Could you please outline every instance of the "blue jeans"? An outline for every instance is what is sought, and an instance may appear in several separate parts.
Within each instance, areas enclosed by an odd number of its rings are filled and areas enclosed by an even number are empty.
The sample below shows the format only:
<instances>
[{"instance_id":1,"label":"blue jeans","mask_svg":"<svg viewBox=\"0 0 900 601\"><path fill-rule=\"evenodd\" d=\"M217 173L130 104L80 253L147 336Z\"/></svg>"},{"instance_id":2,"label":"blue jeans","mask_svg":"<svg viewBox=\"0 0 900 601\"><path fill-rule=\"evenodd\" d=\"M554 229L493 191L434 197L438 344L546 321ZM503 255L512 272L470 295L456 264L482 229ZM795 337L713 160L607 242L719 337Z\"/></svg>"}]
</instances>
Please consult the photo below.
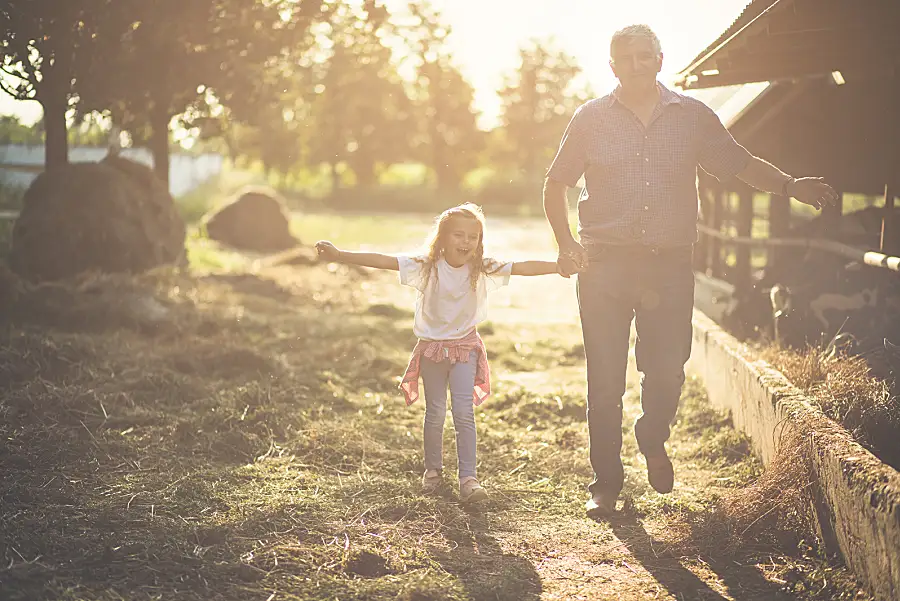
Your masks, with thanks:
<instances>
[{"instance_id":1,"label":"blue jeans","mask_svg":"<svg viewBox=\"0 0 900 601\"><path fill-rule=\"evenodd\" d=\"M476 433L473 397L477 364L477 354L473 351L466 362L458 362L452 365L448 359L437 363L423 357L419 368L423 383L426 408L424 423L424 461L426 470L442 470L442 451L443 431L447 410L447 389L449 384L453 421L456 437L459 479L476 476Z\"/></svg>"},{"instance_id":2,"label":"blue jeans","mask_svg":"<svg viewBox=\"0 0 900 601\"><path fill-rule=\"evenodd\" d=\"M592 494L602 493L618 495L624 484L624 472L621 460L622 432L622 401L625 390L630 327L634 318L637 337L635 351L637 367L642 374L641 387L642 414L635 423L635 434L640 451L646 455L664 451L664 444L670 434L670 425L675 416L685 376L684 367L691 351L694 283L691 247L654 250L644 247L605 247L589 247L590 264L588 268L577 276L577 290L587 365L587 418L589 430L590 456L594 479L589 488Z\"/></svg>"}]
</instances>

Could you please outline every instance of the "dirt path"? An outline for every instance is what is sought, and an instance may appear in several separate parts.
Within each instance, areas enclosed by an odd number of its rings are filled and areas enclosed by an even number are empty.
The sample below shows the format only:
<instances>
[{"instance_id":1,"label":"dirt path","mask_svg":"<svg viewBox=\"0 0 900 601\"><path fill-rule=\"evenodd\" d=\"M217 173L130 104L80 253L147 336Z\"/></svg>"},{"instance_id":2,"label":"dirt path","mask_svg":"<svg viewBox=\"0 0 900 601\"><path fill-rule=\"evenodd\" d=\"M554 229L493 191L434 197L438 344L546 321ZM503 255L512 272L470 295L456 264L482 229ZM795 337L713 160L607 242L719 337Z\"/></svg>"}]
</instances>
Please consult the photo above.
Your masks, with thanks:
<instances>
[{"instance_id":1,"label":"dirt path","mask_svg":"<svg viewBox=\"0 0 900 601\"><path fill-rule=\"evenodd\" d=\"M398 286L395 275L324 265L283 266L254 271L249 261L191 240L194 272L99 280L83 291L51 288L20 301L34 310L32 320L0 329L0 540L0 598L13 601L212 600L292 601L373 600L523 601L576 599L677 600L867 599L834 587L841 572L766 543L711 536L704 526L718 496L741 491L759 472L745 441L705 404L700 384L689 380L670 443L676 469L676 491L664 497L651 490L630 429L639 412L637 374L630 368L625 403L625 488L616 519L598 524L584 517L585 486L590 479L585 418L583 351L572 282L558 277L518 278L493 298L491 322L483 328L496 383L493 397L478 410L479 474L492 498L481 508L461 507L452 489L437 497L420 494L423 406L404 407L395 388L413 345L410 291ZM511 258L554 258L548 227L537 220L490 220L490 246ZM167 307L164 323L147 324L123 310L150 293ZM454 430L447 424L444 449L446 470L455 468ZM329 215L319 223L340 229L349 218ZM377 224L390 234L391 220L379 215ZM301 239L317 239L321 233L306 231ZM199 265L219 265L210 274Z\"/></svg>"},{"instance_id":2,"label":"dirt path","mask_svg":"<svg viewBox=\"0 0 900 601\"><path fill-rule=\"evenodd\" d=\"M676 468L676 489L671 495L658 495L647 485L645 466L637 450L631 426L640 413L639 380L631 347L624 407L624 451L626 482L616 519L600 524L583 517L582 508L588 494L582 490L590 478L583 418L584 366L580 357L566 365L554 365L552 347L578 350L581 341L574 279L513 277L509 287L492 295L488 344L510 345L528 367L517 371L517 360L506 358L493 366L501 399L511 391L577 403L578 410L568 412L563 423L518 424L532 431L527 450L511 470L493 471L490 464L504 464L496 455L515 454L516 450L502 447L509 442L509 420L493 420L491 402L485 406L480 426L482 479L497 500L486 512L465 513L462 529L468 534L456 543L454 563L461 574L472 570L480 576L467 591L475 598L522 599L678 599L792 599L779 592L779 582L767 579L764 567L728 561L716 566L709 558L686 556L671 546L670 515L700 508L754 474L759 466L748 456L746 442L706 407L699 382L688 382L683 406L669 445ZM512 259L555 259L555 249L545 224L531 220L500 219L490 222L487 252ZM526 572L527 587L515 593L485 585L483 569L492 575ZM389 279L384 287L372 284L373 300L402 306L410 297ZM571 435L561 437L574 447L560 452L560 430ZM452 440L444 454L453 459ZM550 465L546 472L528 467ZM554 456L566 463L554 466Z\"/></svg>"}]
</instances>

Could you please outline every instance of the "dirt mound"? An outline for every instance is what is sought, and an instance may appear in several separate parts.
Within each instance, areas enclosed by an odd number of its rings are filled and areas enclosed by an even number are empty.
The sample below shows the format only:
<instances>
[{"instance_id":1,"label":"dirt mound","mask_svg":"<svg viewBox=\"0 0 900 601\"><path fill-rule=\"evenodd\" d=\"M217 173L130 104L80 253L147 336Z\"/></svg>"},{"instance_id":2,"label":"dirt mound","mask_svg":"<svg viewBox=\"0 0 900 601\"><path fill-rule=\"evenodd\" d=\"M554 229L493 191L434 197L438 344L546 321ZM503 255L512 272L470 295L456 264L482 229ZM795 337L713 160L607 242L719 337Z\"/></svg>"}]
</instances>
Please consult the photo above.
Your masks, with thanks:
<instances>
[{"instance_id":1,"label":"dirt mound","mask_svg":"<svg viewBox=\"0 0 900 601\"><path fill-rule=\"evenodd\" d=\"M299 246L261 259L256 263L256 268L269 267L273 267L281 265L300 266L309 266L317 264L319 262L317 254L314 248Z\"/></svg>"},{"instance_id":2,"label":"dirt mound","mask_svg":"<svg viewBox=\"0 0 900 601\"><path fill-rule=\"evenodd\" d=\"M108 157L99 163L75 163L38 176L25 193L22 210L14 226L9 261L12 270L28 280L55 280L88 271L137 273L164 264L176 262L184 256L185 225L176 209L171 195L147 167L120 157Z\"/></svg>"},{"instance_id":3,"label":"dirt mound","mask_svg":"<svg viewBox=\"0 0 900 601\"><path fill-rule=\"evenodd\" d=\"M298 246L299 242L290 232L290 221L289 212L283 200L272 191L261 189L252 189L243 192L235 199L204 217L203 223L210 239L239 250L268 253L284 251Z\"/></svg>"},{"instance_id":4,"label":"dirt mound","mask_svg":"<svg viewBox=\"0 0 900 601\"><path fill-rule=\"evenodd\" d=\"M168 303L157 296L155 279L159 276L153 270L142 275L84 273L64 280L40 282L30 282L19 277L0 262L0 323L28 324L75 332L130 328L150 333L158 333L175 327L175 317Z\"/></svg>"}]
</instances>

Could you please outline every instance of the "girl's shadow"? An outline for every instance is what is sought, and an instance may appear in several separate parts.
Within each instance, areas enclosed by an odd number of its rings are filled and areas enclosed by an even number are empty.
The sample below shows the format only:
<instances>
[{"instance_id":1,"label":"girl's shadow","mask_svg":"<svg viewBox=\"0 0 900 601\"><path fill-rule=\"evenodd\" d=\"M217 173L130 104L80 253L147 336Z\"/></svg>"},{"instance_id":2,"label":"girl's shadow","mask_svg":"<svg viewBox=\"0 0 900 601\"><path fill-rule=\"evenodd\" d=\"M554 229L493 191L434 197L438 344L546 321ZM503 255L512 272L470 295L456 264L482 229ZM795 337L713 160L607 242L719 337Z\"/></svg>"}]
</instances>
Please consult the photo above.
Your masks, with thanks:
<instances>
[{"instance_id":1,"label":"girl's shadow","mask_svg":"<svg viewBox=\"0 0 900 601\"><path fill-rule=\"evenodd\" d=\"M444 496L451 504L443 514L438 516L440 522L440 531L451 546L449 550L432 550L432 554L444 570L458 578L468 597L473 600L536 601L541 597L542 587L540 577L529 560L503 551L497 541L490 533L491 508L495 506L492 501L474 505L459 505L449 493Z\"/></svg>"}]
</instances>

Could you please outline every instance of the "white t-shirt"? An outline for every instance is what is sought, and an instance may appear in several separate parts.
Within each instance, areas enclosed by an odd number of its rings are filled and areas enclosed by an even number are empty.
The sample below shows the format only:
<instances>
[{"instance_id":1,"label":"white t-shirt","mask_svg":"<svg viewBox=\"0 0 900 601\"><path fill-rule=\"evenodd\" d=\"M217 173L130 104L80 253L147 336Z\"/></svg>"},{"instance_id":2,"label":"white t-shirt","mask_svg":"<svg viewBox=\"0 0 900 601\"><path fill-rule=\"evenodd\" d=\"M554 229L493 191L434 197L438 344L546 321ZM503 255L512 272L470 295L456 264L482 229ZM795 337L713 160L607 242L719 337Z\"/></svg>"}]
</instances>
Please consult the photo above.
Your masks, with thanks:
<instances>
[{"instance_id":1,"label":"white t-shirt","mask_svg":"<svg viewBox=\"0 0 900 601\"><path fill-rule=\"evenodd\" d=\"M426 258L419 256L398 256L400 283L417 289L417 293L414 323L414 333L419 339L434 340L453 340L463 338L487 317L487 293L508 285L512 270L512 262L503 263L492 259L484 259L491 273L480 275L475 290L470 282L470 264L455 268L448 264L444 258L438 258L426 282L427 268Z\"/></svg>"}]
</instances>

